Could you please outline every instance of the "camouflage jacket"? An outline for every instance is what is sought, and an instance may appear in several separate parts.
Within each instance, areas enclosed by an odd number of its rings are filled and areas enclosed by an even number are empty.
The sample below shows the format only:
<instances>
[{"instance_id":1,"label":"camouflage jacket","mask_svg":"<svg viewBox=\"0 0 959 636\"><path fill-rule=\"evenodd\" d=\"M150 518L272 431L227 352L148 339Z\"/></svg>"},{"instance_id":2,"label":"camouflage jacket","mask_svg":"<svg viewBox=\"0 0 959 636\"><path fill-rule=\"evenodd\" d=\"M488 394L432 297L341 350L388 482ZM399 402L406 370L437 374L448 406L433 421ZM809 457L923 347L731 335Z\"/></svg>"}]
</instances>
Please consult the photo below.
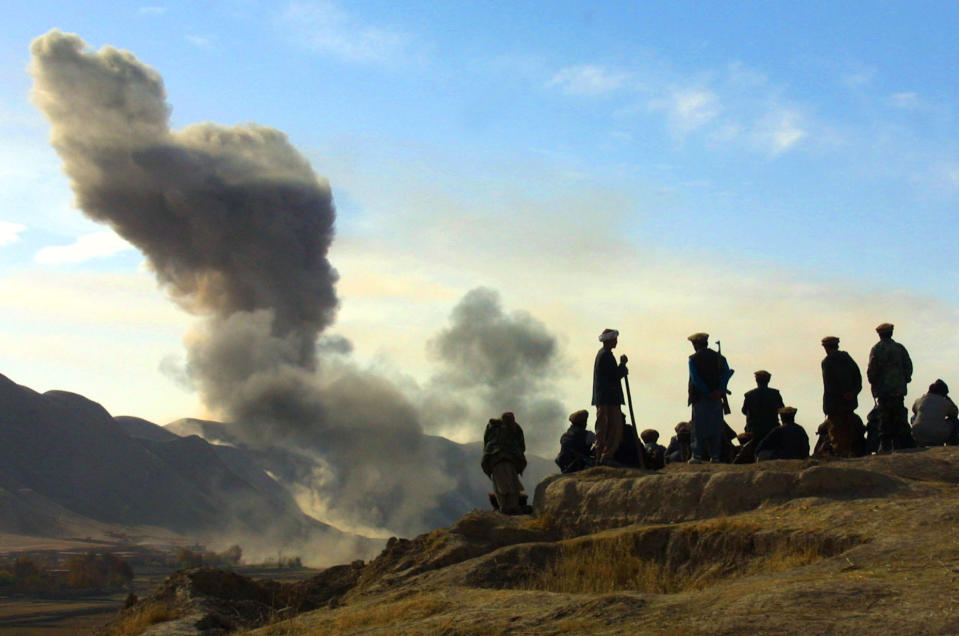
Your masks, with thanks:
<instances>
[{"instance_id":1,"label":"camouflage jacket","mask_svg":"<svg viewBox=\"0 0 959 636\"><path fill-rule=\"evenodd\" d=\"M913 369L910 357L905 347L891 338L884 338L874 345L870 352L867 370L867 376L874 397L885 396L905 396L907 392L907 384L911 381Z\"/></svg>"},{"instance_id":2,"label":"camouflage jacket","mask_svg":"<svg viewBox=\"0 0 959 636\"><path fill-rule=\"evenodd\" d=\"M489 476L496 464L506 460L512 463L518 473L522 473L526 466L527 462L525 458L525 439L522 429L518 424L510 425L499 419L491 419L487 425L484 436L484 447L481 465L485 473Z\"/></svg>"}]
</instances>

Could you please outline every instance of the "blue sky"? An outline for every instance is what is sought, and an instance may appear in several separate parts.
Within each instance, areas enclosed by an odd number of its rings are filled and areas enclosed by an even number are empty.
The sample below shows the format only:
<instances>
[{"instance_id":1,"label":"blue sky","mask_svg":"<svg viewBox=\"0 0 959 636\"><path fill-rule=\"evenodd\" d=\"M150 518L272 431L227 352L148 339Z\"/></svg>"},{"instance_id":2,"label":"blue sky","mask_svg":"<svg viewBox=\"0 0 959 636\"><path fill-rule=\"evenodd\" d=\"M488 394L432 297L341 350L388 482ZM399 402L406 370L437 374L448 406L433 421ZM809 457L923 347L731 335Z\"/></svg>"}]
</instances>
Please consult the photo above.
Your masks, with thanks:
<instances>
[{"instance_id":1,"label":"blue sky","mask_svg":"<svg viewBox=\"0 0 959 636\"><path fill-rule=\"evenodd\" d=\"M682 417L687 330L721 332L741 392L749 388L751 367L769 367L809 429L818 424L818 339L834 331L863 366L876 323L890 320L918 363L913 394L956 369L956 212L959 201L959 48L955 36L959 5L943 2L531 3L235 2L30 2L7 7L0 34L0 294L5 295L1 372L39 389L64 388L84 392L116 412L131 412L160 421L203 412L193 396L158 371L161 360L180 355L179 340L190 321L157 292L137 253L74 210L43 119L29 102L29 40L55 27L78 34L96 49L106 44L131 51L164 76L175 128L203 120L229 124L252 121L282 129L332 186L340 217L332 258L342 274L339 331L353 338L363 362L421 379L430 373L422 343L443 324L456 300L478 284L496 288L508 309L529 311L562 339L570 372L560 383L571 411L582 407L597 332L608 325L623 328L622 349L648 368L637 371L647 424L665 431Z\"/></svg>"}]
</instances>

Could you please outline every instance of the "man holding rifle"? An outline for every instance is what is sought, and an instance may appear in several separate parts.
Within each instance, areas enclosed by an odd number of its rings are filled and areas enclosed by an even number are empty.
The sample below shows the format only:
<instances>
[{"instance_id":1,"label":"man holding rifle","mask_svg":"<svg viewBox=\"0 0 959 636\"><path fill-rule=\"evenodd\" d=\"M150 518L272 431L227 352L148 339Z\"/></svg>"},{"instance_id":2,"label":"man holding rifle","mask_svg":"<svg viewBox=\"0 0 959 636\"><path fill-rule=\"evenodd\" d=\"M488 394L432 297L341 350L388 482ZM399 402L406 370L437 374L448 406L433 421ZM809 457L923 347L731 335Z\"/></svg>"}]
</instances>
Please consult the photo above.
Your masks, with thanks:
<instances>
[{"instance_id":1,"label":"man holding rifle","mask_svg":"<svg viewBox=\"0 0 959 636\"><path fill-rule=\"evenodd\" d=\"M696 333L688 337L695 351L689 358L688 404L692 406L692 440L691 444L692 456L688 463L701 463L707 459L712 462L721 462L724 438L725 426L723 418L724 412L728 413L727 392L728 380L734 372L729 369L726 359L719 353L708 348L708 333Z\"/></svg>"},{"instance_id":2,"label":"man holding rifle","mask_svg":"<svg viewBox=\"0 0 959 636\"><path fill-rule=\"evenodd\" d=\"M618 366L612 350L617 346L619 331L605 328L599 337L602 347L597 354L594 363L592 405L596 406L597 411L595 427L596 436L595 445L595 458L597 465L612 461L622 441L624 426L624 422L621 407L624 403L624 399L621 380L628 372L626 367L627 357L622 355Z\"/></svg>"}]
</instances>

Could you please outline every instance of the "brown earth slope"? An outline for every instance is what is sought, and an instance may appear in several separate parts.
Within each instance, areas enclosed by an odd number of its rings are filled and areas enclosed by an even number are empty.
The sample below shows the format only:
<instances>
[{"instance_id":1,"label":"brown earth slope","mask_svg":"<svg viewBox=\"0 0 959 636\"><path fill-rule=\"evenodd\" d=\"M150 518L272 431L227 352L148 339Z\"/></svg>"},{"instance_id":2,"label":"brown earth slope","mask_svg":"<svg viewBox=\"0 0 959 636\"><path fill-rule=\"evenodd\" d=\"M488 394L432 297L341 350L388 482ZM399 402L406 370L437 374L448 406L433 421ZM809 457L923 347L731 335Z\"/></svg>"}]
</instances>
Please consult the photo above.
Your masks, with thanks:
<instances>
[{"instance_id":1,"label":"brown earth slope","mask_svg":"<svg viewBox=\"0 0 959 636\"><path fill-rule=\"evenodd\" d=\"M598 468L575 475L550 477L537 487L534 516L510 517L474 510L452 526L408 540L392 540L382 554L371 562L327 575L339 587L327 589L319 579L310 584L313 611L298 612L290 606L261 608L257 619L221 623L209 618L201 625L252 629L255 634L516 634L759 633L849 634L878 633L959 633L959 448L942 448L849 460L773 462L750 466L678 465L659 472ZM189 611L173 605L164 619L182 613L182 619L153 625L145 633L192 633L207 614L198 609L205 603L226 615L230 612L194 591ZM152 598L135 605L114 627L151 613Z\"/></svg>"}]
</instances>

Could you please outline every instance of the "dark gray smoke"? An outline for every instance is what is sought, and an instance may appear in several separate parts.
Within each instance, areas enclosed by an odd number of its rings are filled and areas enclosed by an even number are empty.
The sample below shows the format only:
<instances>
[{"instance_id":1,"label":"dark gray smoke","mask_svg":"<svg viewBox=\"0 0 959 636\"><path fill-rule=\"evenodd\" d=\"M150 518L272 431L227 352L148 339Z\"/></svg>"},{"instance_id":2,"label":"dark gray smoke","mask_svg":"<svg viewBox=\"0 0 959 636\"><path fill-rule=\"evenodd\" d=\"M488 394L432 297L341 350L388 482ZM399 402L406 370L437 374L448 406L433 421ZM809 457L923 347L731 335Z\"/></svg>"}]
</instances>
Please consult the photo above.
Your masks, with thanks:
<instances>
[{"instance_id":1,"label":"dark gray smoke","mask_svg":"<svg viewBox=\"0 0 959 636\"><path fill-rule=\"evenodd\" d=\"M317 340L336 315L336 273L327 259L335 216L330 189L280 131L253 124L230 128L209 124L193 125L179 131L169 130L169 109L160 75L128 53L108 47L92 52L79 37L54 30L32 42L33 99L52 124L52 143L61 157L80 208L92 219L106 223L145 254L161 285L179 305L204 319L187 337L187 371L206 404L237 426L240 438L254 445L280 444L316 451L330 468L315 485L330 510L347 523L415 532L420 511L452 486L426 448L415 409L388 382L357 371L336 356L349 351L349 342L331 337L320 340L332 361L319 361Z\"/></svg>"},{"instance_id":2,"label":"dark gray smoke","mask_svg":"<svg viewBox=\"0 0 959 636\"><path fill-rule=\"evenodd\" d=\"M478 287L466 294L452 312L450 326L439 333L429 344L430 350L440 366L440 372L434 376L429 389L424 415L430 426L445 434L457 435L463 425L477 426L491 416L512 410L524 429L529 450L545 456L554 455L565 414L562 404L554 398L555 392L551 385L560 367L559 346L557 340L541 322L524 312L504 313L497 291Z\"/></svg>"}]
</instances>

